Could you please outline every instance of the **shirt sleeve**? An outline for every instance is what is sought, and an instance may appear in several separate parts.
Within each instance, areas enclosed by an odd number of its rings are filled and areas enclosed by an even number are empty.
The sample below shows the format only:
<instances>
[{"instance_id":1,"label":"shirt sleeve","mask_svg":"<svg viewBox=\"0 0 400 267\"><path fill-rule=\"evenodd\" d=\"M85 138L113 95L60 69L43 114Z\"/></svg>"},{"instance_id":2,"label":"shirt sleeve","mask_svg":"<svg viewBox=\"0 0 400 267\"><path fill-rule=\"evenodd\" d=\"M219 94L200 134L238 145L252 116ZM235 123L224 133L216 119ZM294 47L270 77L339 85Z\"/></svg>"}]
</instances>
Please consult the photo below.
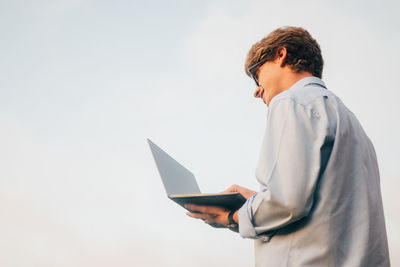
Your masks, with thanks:
<instances>
[{"instance_id":1,"label":"shirt sleeve","mask_svg":"<svg viewBox=\"0 0 400 267\"><path fill-rule=\"evenodd\" d=\"M239 222L239 232L242 237L249 238L262 238L268 240L275 231L303 218L309 214L313 204L315 191L319 176L330 153L323 153L331 148L333 143L326 110L317 106L299 104L289 98L276 101L270 108L267 121L267 127L260 155L256 176L260 184L260 191L246 202L238 212Z\"/></svg>"}]
</instances>

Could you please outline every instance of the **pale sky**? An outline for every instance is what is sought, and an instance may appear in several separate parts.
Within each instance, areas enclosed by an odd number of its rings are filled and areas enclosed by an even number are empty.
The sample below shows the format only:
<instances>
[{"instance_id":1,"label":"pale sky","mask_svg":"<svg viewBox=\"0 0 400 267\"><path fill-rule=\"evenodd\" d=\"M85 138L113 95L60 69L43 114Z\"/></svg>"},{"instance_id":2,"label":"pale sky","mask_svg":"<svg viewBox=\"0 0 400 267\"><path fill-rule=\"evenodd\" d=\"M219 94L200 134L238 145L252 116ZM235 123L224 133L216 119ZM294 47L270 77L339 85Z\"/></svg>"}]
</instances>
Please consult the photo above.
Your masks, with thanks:
<instances>
[{"instance_id":1,"label":"pale sky","mask_svg":"<svg viewBox=\"0 0 400 267\"><path fill-rule=\"evenodd\" d=\"M381 181L392 266L400 266L400 215L398 211L400 168L396 151L400 149L400 111L397 66L400 61L399 4L395 1L177 1L119 1L69 0L0 0L0 267L36 266L217 266L254 266L253 243L227 230L215 229L187 217L184 210L167 198L146 141L149 137L194 173L203 192L219 192L235 183L257 190L254 173L265 125L266 105L251 96L255 86L243 71L244 58L251 45L279 26L292 25L305 27L320 43L325 63L323 78L329 89L339 96L356 115L375 146L380 166Z\"/></svg>"}]
</instances>

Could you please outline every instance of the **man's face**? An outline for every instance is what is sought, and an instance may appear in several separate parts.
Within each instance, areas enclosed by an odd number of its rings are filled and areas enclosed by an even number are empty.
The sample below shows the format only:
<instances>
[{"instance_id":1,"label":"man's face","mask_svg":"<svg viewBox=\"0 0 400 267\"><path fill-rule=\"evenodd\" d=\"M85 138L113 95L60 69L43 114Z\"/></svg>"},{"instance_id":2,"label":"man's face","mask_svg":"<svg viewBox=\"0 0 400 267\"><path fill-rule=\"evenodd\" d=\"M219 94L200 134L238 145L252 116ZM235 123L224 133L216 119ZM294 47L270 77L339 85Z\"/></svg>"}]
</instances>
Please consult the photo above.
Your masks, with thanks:
<instances>
[{"instance_id":1,"label":"man's face","mask_svg":"<svg viewBox=\"0 0 400 267\"><path fill-rule=\"evenodd\" d=\"M268 61L262 65L259 69L258 74L258 81L259 85L256 89L254 93L254 97L262 99L264 103L268 106L270 101L275 94L273 93L277 90L280 74L281 69L280 64L277 60L273 61Z\"/></svg>"}]
</instances>

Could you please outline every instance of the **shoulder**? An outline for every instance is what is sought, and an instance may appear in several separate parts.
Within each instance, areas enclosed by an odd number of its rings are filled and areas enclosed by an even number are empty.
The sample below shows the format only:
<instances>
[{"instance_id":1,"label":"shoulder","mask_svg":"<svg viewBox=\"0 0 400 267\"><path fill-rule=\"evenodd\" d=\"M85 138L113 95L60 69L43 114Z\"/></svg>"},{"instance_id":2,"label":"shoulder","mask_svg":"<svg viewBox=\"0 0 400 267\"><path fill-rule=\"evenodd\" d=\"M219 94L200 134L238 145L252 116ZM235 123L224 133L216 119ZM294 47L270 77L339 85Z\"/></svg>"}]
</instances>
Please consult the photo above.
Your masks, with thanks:
<instances>
[{"instance_id":1,"label":"shoulder","mask_svg":"<svg viewBox=\"0 0 400 267\"><path fill-rule=\"evenodd\" d=\"M270 104L269 111L269 117L272 122L287 121L293 124L298 123L304 124L318 132L324 132L325 134L334 136L337 127L338 117L338 98L326 88L325 84L319 79L315 77L311 77L302 80L287 90L276 96Z\"/></svg>"},{"instance_id":2,"label":"shoulder","mask_svg":"<svg viewBox=\"0 0 400 267\"><path fill-rule=\"evenodd\" d=\"M285 91L279 94L273 98L270 104L269 110L271 111L279 109L280 110L285 107L290 109L303 110L308 110L313 112L311 113L320 113L321 109L324 110L326 109L328 104L330 106L329 102L336 102L336 96L330 91L327 88L322 80L316 77L308 77L302 79L295 83L292 87Z\"/></svg>"},{"instance_id":3,"label":"shoulder","mask_svg":"<svg viewBox=\"0 0 400 267\"><path fill-rule=\"evenodd\" d=\"M277 95L270 103L274 104L281 101L285 99L289 99L294 102L300 105L306 106L313 102L317 99L324 97L329 97L333 95L327 88L324 82L320 79L316 77L308 77L302 79L298 81L288 89Z\"/></svg>"}]
</instances>

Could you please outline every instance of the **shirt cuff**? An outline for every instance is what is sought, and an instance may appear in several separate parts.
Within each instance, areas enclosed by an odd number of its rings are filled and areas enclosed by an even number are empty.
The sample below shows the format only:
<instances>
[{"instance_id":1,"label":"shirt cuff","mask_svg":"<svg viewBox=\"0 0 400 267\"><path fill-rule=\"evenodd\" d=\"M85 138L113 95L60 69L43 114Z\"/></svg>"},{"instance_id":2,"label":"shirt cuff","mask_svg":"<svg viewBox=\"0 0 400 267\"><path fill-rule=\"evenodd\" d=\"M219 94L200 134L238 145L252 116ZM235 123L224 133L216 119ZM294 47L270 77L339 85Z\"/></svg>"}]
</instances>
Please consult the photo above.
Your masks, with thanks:
<instances>
[{"instance_id":1,"label":"shirt cuff","mask_svg":"<svg viewBox=\"0 0 400 267\"><path fill-rule=\"evenodd\" d=\"M244 238L259 239L265 242L269 242L275 233L275 230L269 233L263 232L265 233L257 233L254 223L253 212L254 206L258 207L260 204L260 196L258 199L256 198L257 194L255 194L247 200L243 206L238 210L238 214L239 224L238 222L239 230L239 234Z\"/></svg>"},{"instance_id":2,"label":"shirt cuff","mask_svg":"<svg viewBox=\"0 0 400 267\"><path fill-rule=\"evenodd\" d=\"M244 205L240 208L238 212L239 226L239 234L244 238L256 238L256 233L252 220L253 216L252 215L252 204L255 195L254 195L248 199L247 200Z\"/></svg>"}]
</instances>

